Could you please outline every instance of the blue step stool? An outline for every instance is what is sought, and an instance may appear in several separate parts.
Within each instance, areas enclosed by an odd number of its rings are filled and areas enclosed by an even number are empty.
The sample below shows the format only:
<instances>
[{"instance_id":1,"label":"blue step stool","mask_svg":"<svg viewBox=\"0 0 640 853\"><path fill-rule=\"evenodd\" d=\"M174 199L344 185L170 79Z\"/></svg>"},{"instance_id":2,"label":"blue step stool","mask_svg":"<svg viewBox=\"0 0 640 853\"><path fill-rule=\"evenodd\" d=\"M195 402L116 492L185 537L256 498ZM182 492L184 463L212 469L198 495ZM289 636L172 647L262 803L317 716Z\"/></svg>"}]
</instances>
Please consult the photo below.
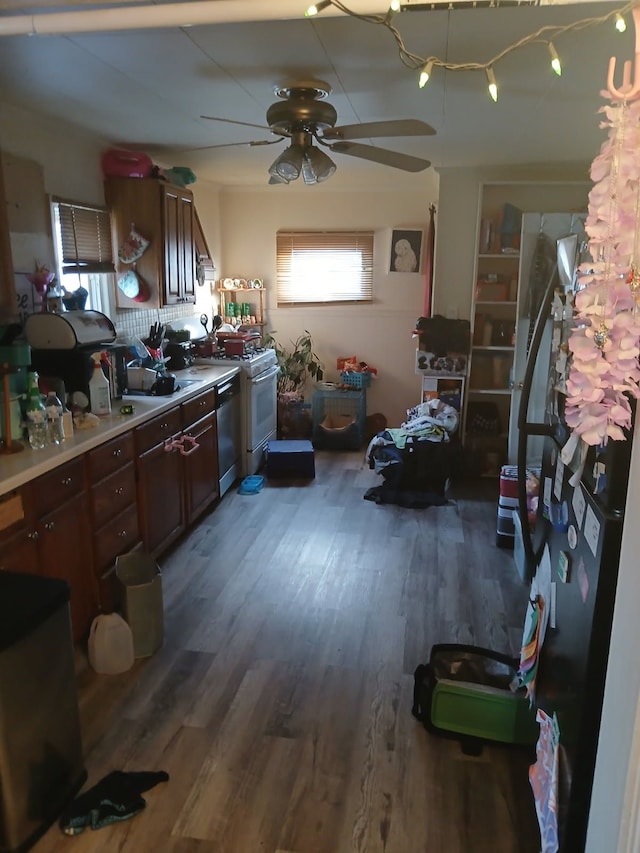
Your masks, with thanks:
<instances>
[{"instance_id":1,"label":"blue step stool","mask_svg":"<svg viewBox=\"0 0 640 853\"><path fill-rule=\"evenodd\" d=\"M266 473L268 478L300 478L311 479L315 477L315 468L314 449L310 440L273 440L268 442L266 453Z\"/></svg>"}]
</instances>

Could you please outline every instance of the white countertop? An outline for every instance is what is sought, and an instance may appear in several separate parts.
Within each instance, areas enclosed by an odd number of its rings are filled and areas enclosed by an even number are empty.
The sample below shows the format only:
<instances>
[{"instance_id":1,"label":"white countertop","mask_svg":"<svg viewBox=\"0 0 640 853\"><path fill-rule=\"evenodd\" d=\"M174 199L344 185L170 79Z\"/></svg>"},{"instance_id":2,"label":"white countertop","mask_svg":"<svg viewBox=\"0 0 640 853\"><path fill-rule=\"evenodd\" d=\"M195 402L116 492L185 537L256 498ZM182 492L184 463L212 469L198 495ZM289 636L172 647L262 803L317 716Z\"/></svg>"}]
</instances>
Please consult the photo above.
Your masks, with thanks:
<instances>
[{"instance_id":1,"label":"white countertop","mask_svg":"<svg viewBox=\"0 0 640 853\"><path fill-rule=\"evenodd\" d=\"M178 384L181 378L200 381L177 391L169 396L127 396L120 400L112 401L112 415L100 418L100 423L95 429L75 430L72 438L57 446L49 446L41 450L32 450L27 442L22 442L24 450L10 454L0 453L0 496L78 456L166 411L206 390L227 380L239 372L239 367L213 366L197 366L176 373ZM119 410L122 405L133 405L134 413L130 415L120 415Z\"/></svg>"}]
</instances>

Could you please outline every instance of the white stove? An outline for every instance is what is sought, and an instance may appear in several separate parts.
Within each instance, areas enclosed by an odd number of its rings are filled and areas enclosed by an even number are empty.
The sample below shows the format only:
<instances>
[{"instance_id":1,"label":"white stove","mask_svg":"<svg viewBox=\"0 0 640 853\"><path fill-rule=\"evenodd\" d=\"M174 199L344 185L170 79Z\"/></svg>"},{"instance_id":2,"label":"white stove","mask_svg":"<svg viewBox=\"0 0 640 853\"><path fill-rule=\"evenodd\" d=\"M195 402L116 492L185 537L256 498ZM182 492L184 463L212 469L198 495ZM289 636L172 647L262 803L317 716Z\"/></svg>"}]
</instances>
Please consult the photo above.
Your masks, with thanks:
<instances>
[{"instance_id":1,"label":"white stove","mask_svg":"<svg viewBox=\"0 0 640 853\"><path fill-rule=\"evenodd\" d=\"M277 438L277 379L279 372L275 351L270 348L258 348L241 355L228 355L219 352L214 356L196 358L195 364L225 366L234 365L240 367L241 391L241 408L242 472L243 476L254 474L264 462L264 454L268 441Z\"/></svg>"},{"instance_id":2,"label":"white stove","mask_svg":"<svg viewBox=\"0 0 640 853\"><path fill-rule=\"evenodd\" d=\"M195 359L195 364L210 365L237 366L250 377L255 377L277 363L276 355L274 350L270 348L256 348L242 355L227 355L223 352L219 352L215 356L205 357L199 357Z\"/></svg>"}]
</instances>

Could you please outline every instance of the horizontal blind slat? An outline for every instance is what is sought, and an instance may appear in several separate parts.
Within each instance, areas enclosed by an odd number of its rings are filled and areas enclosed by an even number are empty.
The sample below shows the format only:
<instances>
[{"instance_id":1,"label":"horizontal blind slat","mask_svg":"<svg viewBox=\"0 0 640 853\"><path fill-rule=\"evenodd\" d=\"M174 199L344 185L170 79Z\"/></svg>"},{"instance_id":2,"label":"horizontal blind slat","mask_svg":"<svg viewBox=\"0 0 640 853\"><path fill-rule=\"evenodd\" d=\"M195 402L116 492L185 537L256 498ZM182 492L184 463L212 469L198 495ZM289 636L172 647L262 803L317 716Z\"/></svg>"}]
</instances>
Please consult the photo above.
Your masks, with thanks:
<instances>
[{"instance_id":1,"label":"horizontal blind slat","mask_svg":"<svg viewBox=\"0 0 640 853\"><path fill-rule=\"evenodd\" d=\"M356 302L372 301L373 268L373 232L300 232L282 231L277 233L277 254L276 263L278 304L311 303Z\"/></svg>"}]
</instances>

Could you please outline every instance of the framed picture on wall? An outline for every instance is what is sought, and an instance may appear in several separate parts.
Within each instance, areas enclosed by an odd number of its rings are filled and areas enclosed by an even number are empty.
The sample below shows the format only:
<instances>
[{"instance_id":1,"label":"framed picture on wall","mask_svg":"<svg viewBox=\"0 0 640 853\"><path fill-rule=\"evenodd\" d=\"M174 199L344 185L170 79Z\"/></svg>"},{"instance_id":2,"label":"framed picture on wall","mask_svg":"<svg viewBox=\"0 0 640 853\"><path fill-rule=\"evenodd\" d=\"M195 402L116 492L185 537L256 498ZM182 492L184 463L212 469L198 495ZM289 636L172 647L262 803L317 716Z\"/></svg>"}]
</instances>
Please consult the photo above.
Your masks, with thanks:
<instances>
[{"instance_id":1,"label":"framed picture on wall","mask_svg":"<svg viewBox=\"0 0 640 853\"><path fill-rule=\"evenodd\" d=\"M389 272L408 273L420 273L422 268L423 239L424 231L416 229L399 229L393 228L391 238Z\"/></svg>"}]
</instances>

